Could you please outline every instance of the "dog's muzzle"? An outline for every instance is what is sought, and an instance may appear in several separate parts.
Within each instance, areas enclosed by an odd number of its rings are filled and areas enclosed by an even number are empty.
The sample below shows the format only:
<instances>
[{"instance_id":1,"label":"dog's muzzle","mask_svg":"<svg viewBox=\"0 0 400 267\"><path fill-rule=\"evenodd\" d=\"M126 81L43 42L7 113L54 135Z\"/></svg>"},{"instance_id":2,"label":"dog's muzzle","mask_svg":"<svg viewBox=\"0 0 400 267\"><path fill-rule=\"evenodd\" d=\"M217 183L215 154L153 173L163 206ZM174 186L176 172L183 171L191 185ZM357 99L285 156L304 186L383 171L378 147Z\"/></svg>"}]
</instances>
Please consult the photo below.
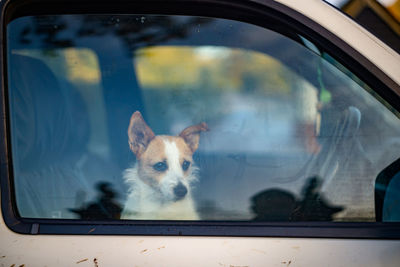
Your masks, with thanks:
<instances>
[{"instance_id":1,"label":"dog's muzzle","mask_svg":"<svg viewBox=\"0 0 400 267\"><path fill-rule=\"evenodd\" d=\"M173 191L175 196L175 201L181 200L181 199L185 197L188 191L186 187L186 186L181 183L178 184L178 185L174 187Z\"/></svg>"}]
</instances>

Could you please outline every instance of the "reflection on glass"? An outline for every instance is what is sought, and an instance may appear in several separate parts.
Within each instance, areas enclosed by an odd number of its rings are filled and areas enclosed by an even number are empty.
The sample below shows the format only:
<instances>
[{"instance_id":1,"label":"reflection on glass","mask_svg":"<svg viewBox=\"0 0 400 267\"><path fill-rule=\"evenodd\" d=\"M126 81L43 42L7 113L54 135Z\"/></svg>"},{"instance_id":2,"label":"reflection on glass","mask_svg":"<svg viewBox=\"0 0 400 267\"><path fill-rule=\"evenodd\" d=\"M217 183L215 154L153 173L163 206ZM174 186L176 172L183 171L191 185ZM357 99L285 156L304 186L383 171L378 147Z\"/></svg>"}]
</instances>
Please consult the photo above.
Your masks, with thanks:
<instances>
[{"instance_id":1,"label":"reflection on glass","mask_svg":"<svg viewBox=\"0 0 400 267\"><path fill-rule=\"evenodd\" d=\"M251 198L252 206L252 210L256 215L253 220L258 221L281 221L281 222L294 220L293 216L296 209L296 200L294 196L289 192L278 189L268 189L257 194Z\"/></svg>"},{"instance_id":2,"label":"reflection on glass","mask_svg":"<svg viewBox=\"0 0 400 267\"><path fill-rule=\"evenodd\" d=\"M95 186L99 193L98 199L94 202L85 203L84 201L86 197L86 192L82 191L78 191L76 197L76 205L80 209L73 208L69 210L78 215L80 219L87 220L95 220L116 219L120 219L121 215L122 208L120 204L115 200L117 194L112 187L108 182L100 182Z\"/></svg>"},{"instance_id":3,"label":"reflection on glass","mask_svg":"<svg viewBox=\"0 0 400 267\"><path fill-rule=\"evenodd\" d=\"M124 15L67 15L17 18L7 26L8 58L8 88L14 182L18 211L21 217L79 219L117 219L127 204L133 186L124 180L124 174L141 161L127 132L132 114L138 110L154 135L178 136L186 127L205 122L210 130L202 135L191 158L178 159L181 170L186 160L198 169L189 194L178 184L168 185L181 197L173 199L176 205L190 195L198 220L314 221L374 221L374 182L379 172L400 156L400 123L398 114L370 88L332 57L292 31L282 34L256 26L230 20L176 16ZM180 219L181 213L175 215L178 209L167 211L162 201L157 205L140 210L140 219L155 219L145 212L155 208L169 214L168 219ZM162 168L154 169L158 163L168 163L164 147L150 157L152 171L162 172ZM162 178L144 182L144 186L162 188ZM139 142L145 149L151 142ZM181 146L190 145L187 139Z\"/></svg>"},{"instance_id":4,"label":"reflection on glass","mask_svg":"<svg viewBox=\"0 0 400 267\"><path fill-rule=\"evenodd\" d=\"M297 200L295 196L289 192L278 189L268 189L256 194L256 195L251 198L252 205L251 207L256 216L253 220L258 221L329 221L333 221L333 215L339 212L343 211L343 207L330 205L320 191L321 181L320 177L310 177L303 186L301 199Z\"/></svg>"}]
</instances>

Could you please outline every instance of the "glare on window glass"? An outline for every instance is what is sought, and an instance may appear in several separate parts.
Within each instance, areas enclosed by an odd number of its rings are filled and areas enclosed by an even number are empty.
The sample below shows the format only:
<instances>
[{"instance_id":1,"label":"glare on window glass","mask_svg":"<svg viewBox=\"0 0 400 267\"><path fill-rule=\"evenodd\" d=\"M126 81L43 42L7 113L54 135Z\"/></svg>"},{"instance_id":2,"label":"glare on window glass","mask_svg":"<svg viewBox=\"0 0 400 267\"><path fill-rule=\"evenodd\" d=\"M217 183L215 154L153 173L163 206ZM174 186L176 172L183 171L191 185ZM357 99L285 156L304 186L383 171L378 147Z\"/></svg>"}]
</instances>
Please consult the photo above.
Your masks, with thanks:
<instances>
[{"instance_id":1,"label":"glare on window glass","mask_svg":"<svg viewBox=\"0 0 400 267\"><path fill-rule=\"evenodd\" d=\"M16 19L8 25L8 79L9 111L15 196L19 214L23 217L98 220L110 219L151 220L296 221L375 221L374 182L383 169L399 157L400 145L400 123L397 113L369 87L337 61L304 38L288 31L287 36L259 26L223 19L176 16L126 15L66 15L27 17ZM386 203L396 203L395 192L398 182L392 182ZM397 210L385 207L385 218L398 218Z\"/></svg>"}]
</instances>

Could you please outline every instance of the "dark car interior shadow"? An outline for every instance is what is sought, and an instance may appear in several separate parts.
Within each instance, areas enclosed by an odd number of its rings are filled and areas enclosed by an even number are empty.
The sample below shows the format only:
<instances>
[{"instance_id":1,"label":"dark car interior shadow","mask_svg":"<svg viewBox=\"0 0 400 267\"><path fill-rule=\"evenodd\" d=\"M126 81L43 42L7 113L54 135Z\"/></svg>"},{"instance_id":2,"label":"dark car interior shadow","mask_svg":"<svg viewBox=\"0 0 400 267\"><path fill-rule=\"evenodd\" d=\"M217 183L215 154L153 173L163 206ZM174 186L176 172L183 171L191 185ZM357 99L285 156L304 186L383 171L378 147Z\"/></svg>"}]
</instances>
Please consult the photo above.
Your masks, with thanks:
<instances>
[{"instance_id":1,"label":"dark car interior shadow","mask_svg":"<svg viewBox=\"0 0 400 267\"><path fill-rule=\"evenodd\" d=\"M251 209L255 214L254 221L325 221L333 221L333 215L345 209L341 206L335 206L329 203L328 202L319 191L321 179L316 176L309 178L303 188L302 196L300 200L296 200L295 196L290 192L278 189L267 189L253 196L251 199L252 204Z\"/></svg>"}]
</instances>

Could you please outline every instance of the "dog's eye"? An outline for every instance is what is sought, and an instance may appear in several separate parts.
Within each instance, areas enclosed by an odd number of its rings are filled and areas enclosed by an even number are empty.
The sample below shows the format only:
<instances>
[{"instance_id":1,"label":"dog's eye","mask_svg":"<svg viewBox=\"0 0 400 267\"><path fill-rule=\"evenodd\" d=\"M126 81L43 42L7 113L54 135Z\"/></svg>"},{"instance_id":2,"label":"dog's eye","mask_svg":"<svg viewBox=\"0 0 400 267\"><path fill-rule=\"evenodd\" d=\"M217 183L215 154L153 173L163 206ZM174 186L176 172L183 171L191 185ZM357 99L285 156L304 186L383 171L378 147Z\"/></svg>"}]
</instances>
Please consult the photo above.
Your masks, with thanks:
<instances>
[{"instance_id":1,"label":"dog's eye","mask_svg":"<svg viewBox=\"0 0 400 267\"><path fill-rule=\"evenodd\" d=\"M168 166L166 162L159 162L155 164L154 163L153 167L156 171L163 172L163 171L167 170Z\"/></svg>"},{"instance_id":2,"label":"dog's eye","mask_svg":"<svg viewBox=\"0 0 400 267\"><path fill-rule=\"evenodd\" d=\"M189 161L185 160L184 161L182 164L182 169L185 171L189 169L187 168L189 168L191 163Z\"/></svg>"}]
</instances>

